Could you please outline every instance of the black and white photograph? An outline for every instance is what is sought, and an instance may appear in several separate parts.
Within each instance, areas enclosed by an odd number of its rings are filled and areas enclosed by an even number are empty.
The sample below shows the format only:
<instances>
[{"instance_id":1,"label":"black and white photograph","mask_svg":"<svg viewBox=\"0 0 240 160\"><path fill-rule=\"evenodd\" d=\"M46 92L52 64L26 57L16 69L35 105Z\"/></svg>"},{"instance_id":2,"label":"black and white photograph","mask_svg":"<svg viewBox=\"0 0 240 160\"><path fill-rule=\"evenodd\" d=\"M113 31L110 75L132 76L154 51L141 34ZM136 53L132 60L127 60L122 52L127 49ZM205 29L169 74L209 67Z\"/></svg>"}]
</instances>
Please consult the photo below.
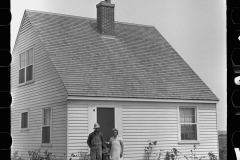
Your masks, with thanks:
<instances>
[{"instance_id":1,"label":"black and white photograph","mask_svg":"<svg viewBox=\"0 0 240 160\"><path fill-rule=\"evenodd\" d=\"M148 0L60 0L11 0L11 53L12 57L11 68L11 93L12 97L11 112L11 134L12 138L11 155L11 160L180 160L227 160L227 103L226 34L226 2L222 0Z\"/></svg>"}]
</instances>

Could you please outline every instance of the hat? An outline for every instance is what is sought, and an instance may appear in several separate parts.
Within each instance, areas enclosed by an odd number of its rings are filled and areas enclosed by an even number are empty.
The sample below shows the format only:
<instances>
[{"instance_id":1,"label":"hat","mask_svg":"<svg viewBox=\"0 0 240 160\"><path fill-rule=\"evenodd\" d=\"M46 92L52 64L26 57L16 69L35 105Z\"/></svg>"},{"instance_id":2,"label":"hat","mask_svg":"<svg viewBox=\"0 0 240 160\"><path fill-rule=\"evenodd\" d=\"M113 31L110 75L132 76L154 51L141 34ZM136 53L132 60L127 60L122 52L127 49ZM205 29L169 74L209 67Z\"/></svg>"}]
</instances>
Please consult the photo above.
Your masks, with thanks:
<instances>
[{"instance_id":1,"label":"hat","mask_svg":"<svg viewBox=\"0 0 240 160\"><path fill-rule=\"evenodd\" d=\"M112 131L113 133L113 131L117 131L118 133L118 129L117 128L113 128Z\"/></svg>"},{"instance_id":2,"label":"hat","mask_svg":"<svg viewBox=\"0 0 240 160\"><path fill-rule=\"evenodd\" d=\"M99 124L97 122L96 124L95 122L94 127L93 129L100 128Z\"/></svg>"}]
</instances>

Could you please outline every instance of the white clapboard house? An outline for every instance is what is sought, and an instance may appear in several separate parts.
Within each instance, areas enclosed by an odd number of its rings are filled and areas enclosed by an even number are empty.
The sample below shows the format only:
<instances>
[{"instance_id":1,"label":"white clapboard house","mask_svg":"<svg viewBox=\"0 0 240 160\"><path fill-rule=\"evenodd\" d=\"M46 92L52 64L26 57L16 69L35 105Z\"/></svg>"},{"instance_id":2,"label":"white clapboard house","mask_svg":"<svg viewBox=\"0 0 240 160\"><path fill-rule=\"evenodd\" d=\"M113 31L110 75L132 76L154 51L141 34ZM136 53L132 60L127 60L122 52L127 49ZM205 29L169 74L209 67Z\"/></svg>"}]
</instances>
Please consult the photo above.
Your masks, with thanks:
<instances>
[{"instance_id":1,"label":"white clapboard house","mask_svg":"<svg viewBox=\"0 0 240 160\"><path fill-rule=\"evenodd\" d=\"M60 159L69 159L71 154L80 151L88 152L87 139L89 133L93 131L94 122L99 122L105 140L108 141L113 127L118 128L124 141L124 160L139 160L144 158L144 147L148 145L148 140L158 141L154 151L162 150L167 151L176 148L183 153L188 154L196 143L196 156L207 156L209 150L218 155L217 110L216 106L218 99L215 95L163 37L153 26L126 23L114 21L114 4L103 1L96 5L97 15L96 19L60 14L28 10L24 13L12 54L11 73L11 92L13 99L11 107L11 133L13 142L11 152L18 151L19 156L25 159L29 159L27 151L41 148L44 152L46 148Z\"/></svg>"}]
</instances>

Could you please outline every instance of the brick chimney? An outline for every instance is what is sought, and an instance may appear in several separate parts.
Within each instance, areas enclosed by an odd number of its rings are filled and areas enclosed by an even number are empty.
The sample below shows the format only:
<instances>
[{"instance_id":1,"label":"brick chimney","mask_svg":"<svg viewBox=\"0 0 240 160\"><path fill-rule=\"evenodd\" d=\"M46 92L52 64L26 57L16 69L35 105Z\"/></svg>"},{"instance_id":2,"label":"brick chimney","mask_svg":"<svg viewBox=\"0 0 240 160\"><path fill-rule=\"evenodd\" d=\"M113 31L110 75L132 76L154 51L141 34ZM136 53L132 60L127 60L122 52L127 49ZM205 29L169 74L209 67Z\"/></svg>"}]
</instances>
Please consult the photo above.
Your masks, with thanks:
<instances>
[{"instance_id":1,"label":"brick chimney","mask_svg":"<svg viewBox=\"0 0 240 160\"><path fill-rule=\"evenodd\" d=\"M97 27L100 32L101 35L114 36L114 10L115 4L111 4L111 0L104 0L106 1L101 1L100 3L96 5L97 11Z\"/></svg>"}]
</instances>

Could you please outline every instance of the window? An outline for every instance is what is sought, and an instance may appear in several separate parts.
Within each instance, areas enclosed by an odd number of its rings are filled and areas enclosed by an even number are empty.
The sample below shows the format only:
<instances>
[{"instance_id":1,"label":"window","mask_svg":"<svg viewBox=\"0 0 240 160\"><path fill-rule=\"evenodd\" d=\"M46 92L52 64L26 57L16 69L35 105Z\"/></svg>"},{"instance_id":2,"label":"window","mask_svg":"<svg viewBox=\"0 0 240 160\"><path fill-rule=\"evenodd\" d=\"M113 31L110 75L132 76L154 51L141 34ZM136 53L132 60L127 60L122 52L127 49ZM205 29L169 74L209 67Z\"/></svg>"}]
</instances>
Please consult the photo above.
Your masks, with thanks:
<instances>
[{"instance_id":1,"label":"window","mask_svg":"<svg viewBox=\"0 0 240 160\"><path fill-rule=\"evenodd\" d=\"M196 108L194 107L180 107L179 109L180 121L179 125L180 133L180 141L197 141L198 139L198 132L197 119Z\"/></svg>"},{"instance_id":2,"label":"window","mask_svg":"<svg viewBox=\"0 0 240 160\"><path fill-rule=\"evenodd\" d=\"M23 53L19 55L19 84L20 84L34 80L33 79L33 50L32 48Z\"/></svg>"},{"instance_id":3,"label":"window","mask_svg":"<svg viewBox=\"0 0 240 160\"><path fill-rule=\"evenodd\" d=\"M28 112L22 112L21 115L21 129L27 129L28 127Z\"/></svg>"},{"instance_id":4,"label":"window","mask_svg":"<svg viewBox=\"0 0 240 160\"><path fill-rule=\"evenodd\" d=\"M49 144L50 144L51 140L51 108L44 108L43 110L42 125L42 143Z\"/></svg>"}]
</instances>

